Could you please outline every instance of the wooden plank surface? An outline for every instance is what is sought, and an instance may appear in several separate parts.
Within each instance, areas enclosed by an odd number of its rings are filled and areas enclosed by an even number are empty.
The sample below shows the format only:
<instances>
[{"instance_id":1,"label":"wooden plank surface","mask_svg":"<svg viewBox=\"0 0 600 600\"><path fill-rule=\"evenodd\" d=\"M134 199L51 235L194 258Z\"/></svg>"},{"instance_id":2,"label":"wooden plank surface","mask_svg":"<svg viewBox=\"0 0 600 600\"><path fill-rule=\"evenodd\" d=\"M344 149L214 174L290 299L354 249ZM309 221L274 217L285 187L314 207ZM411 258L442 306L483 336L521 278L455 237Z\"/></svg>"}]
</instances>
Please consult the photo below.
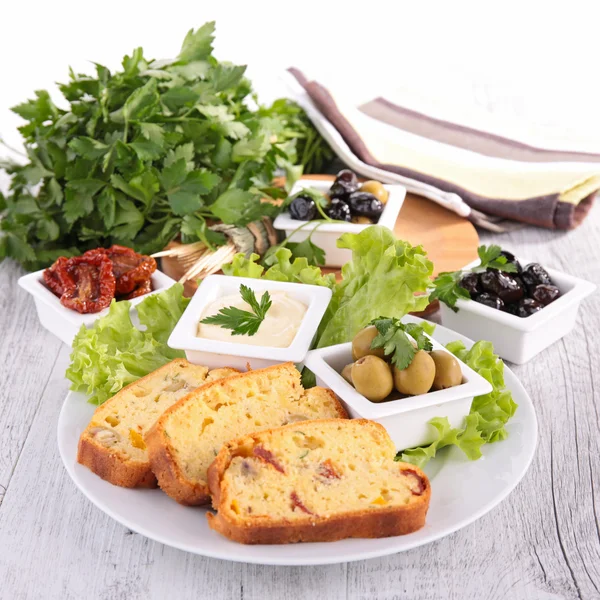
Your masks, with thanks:
<instances>
[{"instance_id":1,"label":"wooden plank surface","mask_svg":"<svg viewBox=\"0 0 600 600\"><path fill-rule=\"evenodd\" d=\"M539 446L530 470L508 499L479 521L436 543L394 556L347 564L318 567L267 567L229 563L191 555L154 543L120 526L92 505L75 487L61 465L56 443L56 422L68 386L62 375L68 363L68 349L39 327L32 301L15 286L20 269L7 262L0 264L2 346L0 359L0 484L5 490L0 508L0 599L25 600L41 598L122 600L176 598L245 599L391 599L428 600L432 598L510 600L600 599L600 444L600 293L585 301L576 330L528 364L513 368L533 398L540 426ZM482 233L482 242L500 242L505 248L600 283L600 209L597 205L580 229L565 234L529 228L499 236Z\"/></svg>"}]
</instances>

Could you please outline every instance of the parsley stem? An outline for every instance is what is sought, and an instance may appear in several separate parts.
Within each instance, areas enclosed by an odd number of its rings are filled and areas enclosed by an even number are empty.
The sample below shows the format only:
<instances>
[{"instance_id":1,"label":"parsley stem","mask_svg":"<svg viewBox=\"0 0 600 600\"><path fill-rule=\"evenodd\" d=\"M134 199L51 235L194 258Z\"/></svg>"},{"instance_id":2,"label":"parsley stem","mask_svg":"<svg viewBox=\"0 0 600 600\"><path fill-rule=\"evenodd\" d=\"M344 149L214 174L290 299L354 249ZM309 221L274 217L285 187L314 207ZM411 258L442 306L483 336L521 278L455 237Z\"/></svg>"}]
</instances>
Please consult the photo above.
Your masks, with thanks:
<instances>
[{"instance_id":1,"label":"parsley stem","mask_svg":"<svg viewBox=\"0 0 600 600\"><path fill-rule=\"evenodd\" d=\"M317 210L323 218L324 220L329 222L333 222L334 220L327 216L320 205L319 202L315 202L315 207L316 205Z\"/></svg>"}]
</instances>

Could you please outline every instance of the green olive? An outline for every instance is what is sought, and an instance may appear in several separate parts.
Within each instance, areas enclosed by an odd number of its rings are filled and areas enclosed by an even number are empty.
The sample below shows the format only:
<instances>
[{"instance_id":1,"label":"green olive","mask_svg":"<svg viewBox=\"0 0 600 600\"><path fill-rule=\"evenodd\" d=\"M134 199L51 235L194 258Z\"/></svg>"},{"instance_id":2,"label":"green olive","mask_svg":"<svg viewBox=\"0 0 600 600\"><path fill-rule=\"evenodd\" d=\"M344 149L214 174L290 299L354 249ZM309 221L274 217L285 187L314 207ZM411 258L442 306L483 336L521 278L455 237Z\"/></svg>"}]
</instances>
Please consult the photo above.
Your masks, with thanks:
<instances>
[{"instance_id":1,"label":"green olive","mask_svg":"<svg viewBox=\"0 0 600 600\"><path fill-rule=\"evenodd\" d=\"M441 350L436 350L429 353L435 364L435 377L433 383L433 389L440 390L459 385L462 381L462 372L458 361L451 353Z\"/></svg>"},{"instance_id":2,"label":"green olive","mask_svg":"<svg viewBox=\"0 0 600 600\"><path fill-rule=\"evenodd\" d=\"M359 224L373 224L373 222L369 217L363 216L353 216L351 220L352 223Z\"/></svg>"},{"instance_id":3,"label":"green olive","mask_svg":"<svg viewBox=\"0 0 600 600\"><path fill-rule=\"evenodd\" d=\"M384 360L372 355L368 355L359 359L353 364L351 374L352 379L355 389L369 400L375 402L379 402L385 399L391 392L393 388L393 379L390 367Z\"/></svg>"},{"instance_id":4,"label":"green olive","mask_svg":"<svg viewBox=\"0 0 600 600\"><path fill-rule=\"evenodd\" d=\"M368 355L373 355L383 359L384 357L384 352L383 348L371 349L371 344L374 338L378 335L378 329L374 326L368 326L357 333L352 342L352 354L354 361Z\"/></svg>"},{"instance_id":5,"label":"green olive","mask_svg":"<svg viewBox=\"0 0 600 600\"><path fill-rule=\"evenodd\" d=\"M372 194L385 205L388 201L389 193L380 181L370 180L363 183L360 188L360 191L367 192Z\"/></svg>"},{"instance_id":6,"label":"green olive","mask_svg":"<svg viewBox=\"0 0 600 600\"><path fill-rule=\"evenodd\" d=\"M346 365L343 369L341 373L342 376L348 383L353 384L351 372L354 363L351 363Z\"/></svg>"},{"instance_id":7,"label":"green olive","mask_svg":"<svg viewBox=\"0 0 600 600\"><path fill-rule=\"evenodd\" d=\"M418 395L426 393L431 389L435 376L436 370L433 358L426 351L418 350L408 368L401 370L394 366L394 383L397 391L404 394L413 395Z\"/></svg>"}]
</instances>

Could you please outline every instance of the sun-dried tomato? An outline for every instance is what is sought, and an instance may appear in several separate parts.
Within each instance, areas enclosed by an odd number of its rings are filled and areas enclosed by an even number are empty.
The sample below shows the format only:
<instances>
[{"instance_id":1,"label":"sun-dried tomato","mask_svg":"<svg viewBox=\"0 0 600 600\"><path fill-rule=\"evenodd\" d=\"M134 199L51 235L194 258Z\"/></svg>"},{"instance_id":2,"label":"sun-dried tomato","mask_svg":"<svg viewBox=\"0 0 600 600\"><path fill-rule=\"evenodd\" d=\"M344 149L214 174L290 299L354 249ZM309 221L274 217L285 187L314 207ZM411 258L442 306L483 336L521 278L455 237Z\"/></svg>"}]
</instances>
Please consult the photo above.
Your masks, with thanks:
<instances>
[{"instance_id":1,"label":"sun-dried tomato","mask_svg":"<svg viewBox=\"0 0 600 600\"><path fill-rule=\"evenodd\" d=\"M67 290L75 288L75 283L68 272L67 267L69 259L66 257L59 257L52 266L44 270L43 275L43 279L47 286L53 293L59 297Z\"/></svg>"},{"instance_id":2,"label":"sun-dried tomato","mask_svg":"<svg viewBox=\"0 0 600 600\"><path fill-rule=\"evenodd\" d=\"M114 245L104 251L113 263L113 270L116 281L116 295L123 295L129 294L135 290L139 285L150 279L151 274L155 271L157 267L155 259L149 256L139 254L130 248L118 245Z\"/></svg>"},{"instance_id":3,"label":"sun-dried tomato","mask_svg":"<svg viewBox=\"0 0 600 600\"><path fill-rule=\"evenodd\" d=\"M152 283L150 279L147 280L140 284L133 291L126 295L118 297L119 300L130 300L148 293L152 291Z\"/></svg>"},{"instance_id":4,"label":"sun-dried tomato","mask_svg":"<svg viewBox=\"0 0 600 600\"><path fill-rule=\"evenodd\" d=\"M299 509L303 512L307 514L315 514L310 510L308 509L300 499L298 495L295 491L292 491L290 496L292 505L292 510Z\"/></svg>"},{"instance_id":5,"label":"sun-dried tomato","mask_svg":"<svg viewBox=\"0 0 600 600\"><path fill-rule=\"evenodd\" d=\"M99 253L92 255L85 255L68 259L67 270L74 283L73 288L65 290L61 298L61 304L82 314L98 312L109 306L115 294L115 280L112 262L105 254Z\"/></svg>"},{"instance_id":6,"label":"sun-dried tomato","mask_svg":"<svg viewBox=\"0 0 600 600\"><path fill-rule=\"evenodd\" d=\"M413 469L401 469L401 474L413 481L415 485L411 489L412 494L418 496L422 495L426 488L426 483L422 477Z\"/></svg>"},{"instance_id":7,"label":"sun-dried tomato","mask_svg":"<svg viewBox=\"0 0 600 600\"><path fill-rule=\"evenodd\" d=\"M340 475L336 470L334 465L331 459L327 459L319 465L318 471L318 475L326 479L340 479Z\"/></svg>"},{"instance_id":8,"label":"sun-dried tomato","mask_svg":"<svg viewBox=\"0 0 600 600\"><path fill-rule=\"evenodd\" d=\"M257 457L272 465L276 470L282 473L286 473L284 467L278 462L273 453L269 450L261 446L255 446L253 449L253 454Z\"/></svg>"}]
</instances>

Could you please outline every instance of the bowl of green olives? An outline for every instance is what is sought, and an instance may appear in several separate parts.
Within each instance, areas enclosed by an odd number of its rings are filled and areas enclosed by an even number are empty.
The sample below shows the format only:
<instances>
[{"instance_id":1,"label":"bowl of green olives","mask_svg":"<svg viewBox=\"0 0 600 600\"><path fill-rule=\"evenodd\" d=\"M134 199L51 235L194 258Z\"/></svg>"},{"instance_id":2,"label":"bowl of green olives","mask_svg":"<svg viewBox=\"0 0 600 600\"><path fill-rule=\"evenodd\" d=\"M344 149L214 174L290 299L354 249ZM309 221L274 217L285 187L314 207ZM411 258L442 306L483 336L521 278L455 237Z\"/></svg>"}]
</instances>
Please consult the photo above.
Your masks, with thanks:
<instances>
[{"instance_id":1,"label":"bowl of green olives","mask_svg":"<svg viewBox=\"0 0 600 600\"><path fill-rule=\"evenodd\" d=\"M516 266L514 272L504 273L489 269L477 275L470 270L480 264L477 260L461 269L464 273L459 284L466 289L471 299L461 298L456 301L456 311L440 301L440 314L443 325L473 339L485 339L492 342L497 353L504 359L517 364L526 363L539 353L566 335L573 329L582 300L594 291L596 286L590 282L525 259L503 250L503 255Z\"/></svg>"},{"instance_id":2,"label":"bowl of green olives","mask_svg":"<svg viewBox=\"0 0 600 600\"><path fill-rule=\"evenodd\" d=\"M447 417L453 427L460 427L469 411L473 397L491 392L492 385L430 337L432 349L428 351L417 349L411 362L405 369L400 370L390 362L390 357L385 355L382 348L370 348L377 332L374 326L368 326L357 333L352 342L310 351L305 360L305 364L316 376L317 384L328 387L336 393L345 406L352 418L365 418L379 422L386 428L399 450L431 443L435 438L436 432L428 422L432 417ZM401 322L421 323L421 319L407 315Z\"/></svg>"},{"instance_id":3,"label":"bowl of green olives","mask_svg":"<svg viewBox=\"0 0 600 600\"><path fill-rule=\"evenodd\" d=\"M373 224L378 224L393 230L406 194L406 189L400 185L387 185L375 180L360 182L353 171L345 169L338 173L333 182L302 177L292 188L290 195L293 199L286 210L276 217L273 225L276 229L284 232L291 242L300 242L311 236L311 241L324 250L326 266L341 267L351 259L351 250L337 248L337 239L345 232L358 233ZM314 191L321 194L323 201L318 207L313 196ZM309 188L312 193L301 193Z\"/></svg>"}]
</instances>

